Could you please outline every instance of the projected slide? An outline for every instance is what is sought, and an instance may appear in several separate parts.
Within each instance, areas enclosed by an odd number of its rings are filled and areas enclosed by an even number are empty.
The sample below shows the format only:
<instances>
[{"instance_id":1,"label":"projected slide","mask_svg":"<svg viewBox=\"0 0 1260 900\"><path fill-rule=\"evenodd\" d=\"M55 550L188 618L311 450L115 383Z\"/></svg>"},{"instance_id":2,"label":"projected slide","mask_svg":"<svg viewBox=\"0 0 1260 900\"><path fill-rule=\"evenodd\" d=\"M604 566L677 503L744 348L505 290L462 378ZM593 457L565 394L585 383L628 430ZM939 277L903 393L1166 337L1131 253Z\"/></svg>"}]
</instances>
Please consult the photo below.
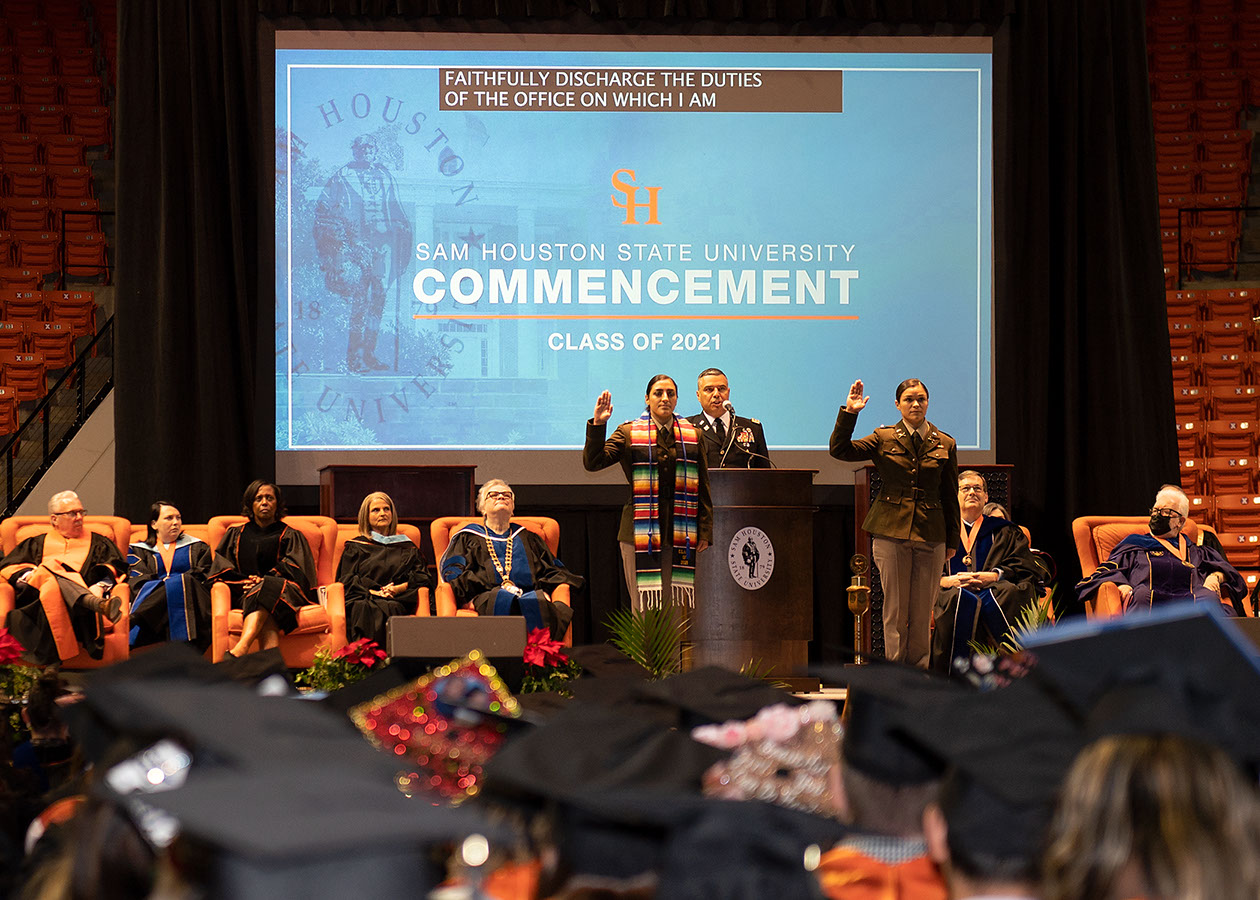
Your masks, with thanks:
<instances>
[{"instance_id":1,"label":"projected slide","mask_svg":"<svg viewBox=\"0 0 1260 900\"><path fill-rule=\"evenodd\" d=\"M697 49L554 49L543 36L529 39L538 49L425 49L422 35L391 36L415 45L334 48L288 47L281 32L275 53L277 450L402 448L577 448L598 393L612 390L615 423L640 414L648 377L661 371L677 378L682 415L696 412L695 375L711 365L727 371L738 412L761 419L772 448L824 448L848 384L860 376L873 397L863 428L893 419L893 387L909 375L924 379L931 391L931 418L967 449L990 449L991 157L990 57L985 53L781 52L742 40L737 51L713 38Z\"/></svg>"}]
</instances>

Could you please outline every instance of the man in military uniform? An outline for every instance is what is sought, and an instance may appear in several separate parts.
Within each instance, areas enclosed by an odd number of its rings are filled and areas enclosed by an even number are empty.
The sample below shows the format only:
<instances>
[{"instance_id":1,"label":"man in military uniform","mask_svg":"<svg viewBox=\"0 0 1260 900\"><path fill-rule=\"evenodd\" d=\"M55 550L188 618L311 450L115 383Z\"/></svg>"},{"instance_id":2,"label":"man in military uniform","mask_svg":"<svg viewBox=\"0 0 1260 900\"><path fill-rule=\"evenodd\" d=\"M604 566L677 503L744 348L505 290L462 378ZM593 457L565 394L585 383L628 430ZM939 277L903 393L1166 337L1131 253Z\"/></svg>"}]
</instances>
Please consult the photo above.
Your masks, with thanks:
<instances>
[{"instance_id":1,"label":"man in military uniform","mask_svg":"<svg viewBox=\"0 0 1260 900\"><path fill-rule=\"evenodd\" d=\"M697 393L703 412L687 418L701 432L708 468L770 468L771 465L761 423L755 419L736 416L732 407L728 410L730 391L727 377L719 368L708 368L698 376Z\"/></svg>"}]
</instances>

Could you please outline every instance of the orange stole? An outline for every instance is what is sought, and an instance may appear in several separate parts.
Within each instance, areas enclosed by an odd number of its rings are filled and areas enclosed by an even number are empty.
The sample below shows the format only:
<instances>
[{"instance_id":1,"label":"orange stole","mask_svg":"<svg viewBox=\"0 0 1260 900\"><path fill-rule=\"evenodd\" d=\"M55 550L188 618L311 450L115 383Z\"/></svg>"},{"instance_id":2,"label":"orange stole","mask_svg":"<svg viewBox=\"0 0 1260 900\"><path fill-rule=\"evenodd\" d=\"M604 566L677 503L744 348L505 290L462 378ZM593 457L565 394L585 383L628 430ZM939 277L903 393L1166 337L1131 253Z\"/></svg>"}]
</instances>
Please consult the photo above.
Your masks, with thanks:
<instances>
[{"instance_id":1,"label":"orange stole","mask_svg":"<svg viewBox=\"0 0 1260 900\"><path fill-rule=\"evenodd\" d=\"M885 864L851 848L837 847L823 855L817 873L825 896L834 900L947 900L948 894L944 880L936 864L925 855L894 865Z\"/></svg>"},{"instance_id":2,"label":"orange stole","mask_svg":"<svg viewBox=\"0 0 1260 900\"><path fill-rule=\"evenodd\" d=\"M59 658L65 660L78 655L80 649L60 587L54 574L86 587L80 572L87 559L91 544L91 533L86 531L81 538L68 539L53 530L45 535L42 559L26 582L39 591L39 601L44 610ZM26 563L6 567L0 574L5 580L25 568ZM104 627L98 614L97 621L98 630Z\"/></svg>"}]
</instances>

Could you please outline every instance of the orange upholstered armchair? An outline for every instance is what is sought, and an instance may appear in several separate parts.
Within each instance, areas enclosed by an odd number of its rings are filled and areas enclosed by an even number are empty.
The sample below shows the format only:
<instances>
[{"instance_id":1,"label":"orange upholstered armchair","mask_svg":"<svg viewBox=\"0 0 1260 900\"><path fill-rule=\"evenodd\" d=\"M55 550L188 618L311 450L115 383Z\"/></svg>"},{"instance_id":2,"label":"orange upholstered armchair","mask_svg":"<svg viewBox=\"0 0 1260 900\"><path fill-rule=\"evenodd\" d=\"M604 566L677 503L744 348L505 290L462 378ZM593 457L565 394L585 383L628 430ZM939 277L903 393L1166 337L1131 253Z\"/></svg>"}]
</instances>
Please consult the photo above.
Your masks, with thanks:
<instances>
[{"instance_id":1,"label":"orange upholstered armchair","mask_svg":"<svg viewBox=\"0 0 1260 900\"><path fill-rule=\"evenodd\" d=\"M317 649L324 648L334 650L346 645L346 628L343 587L333 581L335 572L334 551L337 539L337 523L327 516L286 516L283 521L303 534L311 548L316 570L319 603L305 606L297 610L297 626L293 632L280 635L280 649L286 665L293 669L311 666ZM230 590L226 584L214 584L211 590L211 660L217 662L239 638L243 628L242 610L231 608ZM230 526L246 523L246 516L215 516L209 523L207 542L216 548Z\"/></svg>"},{"instance_id":2,"label":"orange upholstered armchair","mask_svg":"<svg viewBox=\"0 0 1260 900\"><path fill-rule=\"evenodd\" d=\"M62 666L68 669L87 669L103 667L129 658L129 629L130 590L125 582L114 588L113 595L122 599L121 617L117 623L103 622L105 637L102 659L96 661L85 652L63 661ZM25 539L50 531L52 527L47 515L37 516L14 516L0 522L0 547L6 555ZM84 518L85 529L104 535L112 540L126 558L132 524L121 516L89 515ZM15 596L12 586L6 581L0 580L0 623L15 606Z\"/></svg>"},{"instance_id":3,"label":"orange upholstered armchair","mask_svg":"<svg viewBox=\"0 0 1260 900\"><path fill-rule=\"evenodd\" d=\"M1074 519L1072 528L1083 577L1087 577L1095 571L1101 563L1107 560L1116 546L1129 535L1147 532L1150 516L1087 516ZM1085 604L1086 616L1092 618L1119 616L1123 610L1119 587L1112 583L1104 583ZM1190 541L1198 543L1201 531L1211 531L1210 527L1201 525L1188 518L1181 531Z\"/></svg>"},{"instance_id":4,"label":"orange upholstered armchair","mask_svg":"<svg viewBox=\"0 0 1260 900\"><path fill-rule=\"evenodd\" d=\"M359 533L357 524L338 524L333 557L333 577L335 577L346 542L356 537ZM420 530L414 525L399 523L397 527L397 532L409 538L418 548L422 548L422 536ZM422 616L430 616L430 592L428 588L419 588L417 609L413 615Z\"/></svg>"},{"instance_id":5,"label":"orange upholstered armchair","mask_svg":"<svg viewBox=\"0 0 1260 900\"><path fill-rule=\"evenodd\" d=\"M449 544L451 536L465 525L482 521L481 516L450 516L436 519L431 524L430 531L438 568L435 595L435 605L438 616L477 616L473 610L458 609L452 588L442 578L441 559ZM513 516L509 522L521 525L542 538L553 555L558 553L559 539L559 526L555 520L547 517ZM560 585L551 594L551 600L571 607L570 590L569 585ZM565 644L571 643L572 626L565 634Z\"/></svg>"}]
</instances>

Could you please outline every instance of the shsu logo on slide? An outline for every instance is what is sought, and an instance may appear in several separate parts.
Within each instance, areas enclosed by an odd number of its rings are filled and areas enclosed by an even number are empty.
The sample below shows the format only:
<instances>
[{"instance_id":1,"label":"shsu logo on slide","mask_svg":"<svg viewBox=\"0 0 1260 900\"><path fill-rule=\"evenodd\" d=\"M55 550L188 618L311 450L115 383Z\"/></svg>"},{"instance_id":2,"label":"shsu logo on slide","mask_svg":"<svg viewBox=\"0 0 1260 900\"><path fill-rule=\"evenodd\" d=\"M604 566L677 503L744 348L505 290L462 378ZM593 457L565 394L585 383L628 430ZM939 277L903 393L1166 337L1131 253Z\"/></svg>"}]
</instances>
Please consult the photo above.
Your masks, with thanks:
<instances>
[{"instance_id":1,"label":"shsu logo on slide","mask_svg":"<svg viewBox=\"0 0 1260 900\"><path fill-rule=\"evenodd\" d=\"M611 182L616 192L610 196L613 205L626 211L626 217L621 224L633 225L644 224L661 224L658 218L658 195L662 186L639 186L635 184L636 172L631 169L619 169L612 174ZM645 208L649 214L646 222L638 222L637 211ZM643 203L635 202L639 191L647 191L647 201ZM619 176L628 175L629 181L623 181ZM618 200L618 193L623 196L625 200Z\"/></svg>"}]
</instances>

